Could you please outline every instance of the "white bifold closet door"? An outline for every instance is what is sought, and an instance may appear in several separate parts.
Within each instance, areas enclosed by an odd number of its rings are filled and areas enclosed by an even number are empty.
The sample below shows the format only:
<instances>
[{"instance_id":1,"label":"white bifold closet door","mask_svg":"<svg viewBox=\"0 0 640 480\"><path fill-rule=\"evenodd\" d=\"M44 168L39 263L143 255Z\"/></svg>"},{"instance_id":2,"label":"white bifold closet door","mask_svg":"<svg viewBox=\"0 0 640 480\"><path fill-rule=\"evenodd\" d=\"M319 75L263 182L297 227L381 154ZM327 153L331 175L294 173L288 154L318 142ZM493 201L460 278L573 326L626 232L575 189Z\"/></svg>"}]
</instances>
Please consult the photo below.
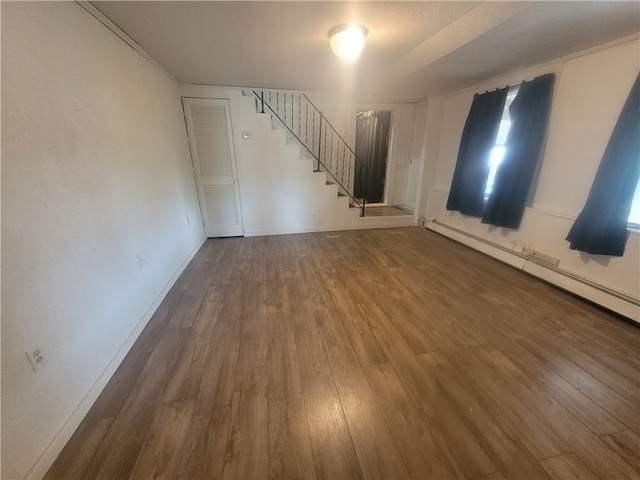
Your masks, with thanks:
<instances>
[{"instance_id":1,"label":"white bifold closet door","mask_svg":"<svg viewBox=\"0 0 640 480\"><path fill-rule=\"evenodd\" d=\"M243 228L237 172L228 99L183 98L189 139L205 233L207 237L243 236Z\"/></svg>"}]
</instances>

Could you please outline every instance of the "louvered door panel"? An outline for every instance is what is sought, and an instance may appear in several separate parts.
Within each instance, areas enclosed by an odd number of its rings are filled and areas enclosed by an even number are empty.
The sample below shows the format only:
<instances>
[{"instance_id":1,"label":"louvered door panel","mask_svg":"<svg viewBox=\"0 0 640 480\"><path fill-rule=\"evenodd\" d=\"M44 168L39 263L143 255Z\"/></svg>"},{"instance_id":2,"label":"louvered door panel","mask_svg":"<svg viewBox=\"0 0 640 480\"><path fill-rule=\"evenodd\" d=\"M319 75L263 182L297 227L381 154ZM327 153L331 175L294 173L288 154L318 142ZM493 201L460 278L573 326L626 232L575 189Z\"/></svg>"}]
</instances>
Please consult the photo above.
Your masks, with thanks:
<instances>
[{"instance_id":1,"label":"louvered door panel","mask_svg":"<svg viewBox=\"0 0 640 480\"><path fill-rule=\"evenodd\" d=\"M208 219L211 224L222 226L231 226L236 225L237 211L237 205L235 195L235 189L233 185L205 185L203 188L203 193Z\"/></svg>"},{"instance_id":2,"label":"louvered door panel","mask_svg":"<svg viewBox=\"0 0 640 480\"><path fill-rule=\"evenodd\" d=\"M196 146L200 173L201 177L214 177L218 176L233 177L232 158L226 119L226 108L221 105L191 105L190 109L194 131L194 138Z\"/></svg>"},{"instance_id":3,"label":"louvered door panel","mask_svg":"<svg viewBox=\"0 0 640 480\"><path fill-rule=\"evenodd\" d=\"M192 155L204 225L207 237L234 236L242 236L243 232L239 193L228 100L219 99L184 98L184 103Z\"/></svg>"}]
</instances>

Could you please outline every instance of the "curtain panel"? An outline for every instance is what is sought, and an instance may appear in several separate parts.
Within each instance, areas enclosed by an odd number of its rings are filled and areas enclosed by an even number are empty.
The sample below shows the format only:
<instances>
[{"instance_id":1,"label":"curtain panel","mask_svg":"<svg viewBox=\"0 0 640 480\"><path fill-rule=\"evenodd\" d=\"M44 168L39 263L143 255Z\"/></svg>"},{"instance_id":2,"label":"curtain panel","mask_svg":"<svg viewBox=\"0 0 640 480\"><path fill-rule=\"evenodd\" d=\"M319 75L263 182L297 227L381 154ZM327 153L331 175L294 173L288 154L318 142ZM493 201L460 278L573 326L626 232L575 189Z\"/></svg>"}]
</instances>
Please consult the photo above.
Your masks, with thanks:
<instances>
[{"instance_id":1,"label":"curtain panel","mask_svg":"<svg viewBox=\"0 0 640 480\"><path fill-rule=\"evenodd\" d=\"M624 105L606 148L584 207L571 229L566 239L570 242L570 248L592 254L615 256L623 256L628 236L627 226L635 189L640 178L640 74L639 74Z\"/></svg>"},{"instance_id":2,"label":"curtain panel","mask_svg":"<svg viewBox=\"0 0 640 480\"><path fill-rule=\"evenodd\" d=\"M546 135L554 84L555 74L545 74L522 84L516 97L510 107L511 127L507 136L505 154L496 174L491 193L482 215L482 223L514 229L518 229L522 219L531 184L537 169Z\"/></svg>"},{"instance_id":3,"label":"curtain panel","mask_svg":"<svg viewBox=\"0 0 640 480\"><path fill-rule=\"evenodd\" d=\"M452 182L446 208L470 216L481 217L484 207L484 193L489 172L489 156L495 143L506 99L508 88L503 88L494 91L475 95L464 127Z\"/></svg>"},{"instance_id":4,"label":"curtain panel","mask_svg":"<svg viewBox=\"0 0 640 480\"><path fill-rule=\"evenodd\" d=\"M388 151L388 145L391 117L391 111L368 111L358 113L356 120L356 136L355 153L362 162L369 167L368 169L358 162L356 164L354 194L355 198L365 198L367 203L375 203L382 202L384 198L384 190Z\"/></svg>"}]
</instances>

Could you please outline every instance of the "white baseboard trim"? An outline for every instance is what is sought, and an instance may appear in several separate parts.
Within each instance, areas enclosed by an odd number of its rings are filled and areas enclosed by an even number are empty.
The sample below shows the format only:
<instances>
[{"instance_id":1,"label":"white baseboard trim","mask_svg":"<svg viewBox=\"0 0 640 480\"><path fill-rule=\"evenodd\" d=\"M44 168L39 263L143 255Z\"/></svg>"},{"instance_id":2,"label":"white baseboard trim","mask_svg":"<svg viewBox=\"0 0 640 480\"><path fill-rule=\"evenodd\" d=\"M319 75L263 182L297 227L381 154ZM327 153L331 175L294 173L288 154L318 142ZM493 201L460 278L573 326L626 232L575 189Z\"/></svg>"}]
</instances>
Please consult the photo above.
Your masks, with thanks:
<instances>
[{"instance_id":1,"label":"white baseboard trim","mask_svg":"<svg viewBox=\"0 0 640 480\"><path fill-rule=\"evenodd\" d=\"M302 233L311 233L354 230L380 228L392 228L408 226L415 226L415 217L407 215L399 217L368 217L360 218L352 225L315 227L311 227L296 229L245 231L244 236L247 237L279 235Z\"/></svg>"},{"instance_id":2,"label":"white baseboard trim","mask_svg":"<svg viewBox=\"0 0 640 480\"><path fill-rule=\"evenodd\" d=\"M510 265L558 287L604 307L636 322L640 323L640 307L637 302L632 299L624 299L625 295L614 291L607 287L558 268L551 267L522 256L467 233L461 232L454 228L430 221L425 227L431 230Z\"/></svg>"},{"instance_id":3,"label":"white baseboard trim","mask_svg":"<svg viewBox=\"0 0 640 480\"><path fill-rule=\"evenodd\" d=\"M37 480L42 479L63 449L107 384L161 303L182 273L206 240L203 236L166 283L109 363L67 420L25 478Z\"/></svg>"}]
</instances>

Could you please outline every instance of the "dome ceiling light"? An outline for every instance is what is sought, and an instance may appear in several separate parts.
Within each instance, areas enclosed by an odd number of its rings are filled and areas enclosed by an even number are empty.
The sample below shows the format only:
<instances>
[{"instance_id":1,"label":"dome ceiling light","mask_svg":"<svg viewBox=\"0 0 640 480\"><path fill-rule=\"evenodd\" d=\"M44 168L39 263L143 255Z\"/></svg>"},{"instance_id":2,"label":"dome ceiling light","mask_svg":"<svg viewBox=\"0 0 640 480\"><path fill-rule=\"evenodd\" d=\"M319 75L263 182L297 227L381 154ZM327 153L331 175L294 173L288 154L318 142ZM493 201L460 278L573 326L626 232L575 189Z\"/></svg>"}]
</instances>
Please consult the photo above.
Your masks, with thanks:
<instances>
[{"instance_id":1,"label":"dome ceiling light","mask_svg":"<svg viewBox=\"0 0 640 480\"><path fill-rule=\"evenodd\" d=\"M365 38L369 31L361 25L349 24L334 27L329 33L331 48L335 55L342 59L349 61L355 60L360 54L364 46Z\"/></svg>"}]
</instances>

